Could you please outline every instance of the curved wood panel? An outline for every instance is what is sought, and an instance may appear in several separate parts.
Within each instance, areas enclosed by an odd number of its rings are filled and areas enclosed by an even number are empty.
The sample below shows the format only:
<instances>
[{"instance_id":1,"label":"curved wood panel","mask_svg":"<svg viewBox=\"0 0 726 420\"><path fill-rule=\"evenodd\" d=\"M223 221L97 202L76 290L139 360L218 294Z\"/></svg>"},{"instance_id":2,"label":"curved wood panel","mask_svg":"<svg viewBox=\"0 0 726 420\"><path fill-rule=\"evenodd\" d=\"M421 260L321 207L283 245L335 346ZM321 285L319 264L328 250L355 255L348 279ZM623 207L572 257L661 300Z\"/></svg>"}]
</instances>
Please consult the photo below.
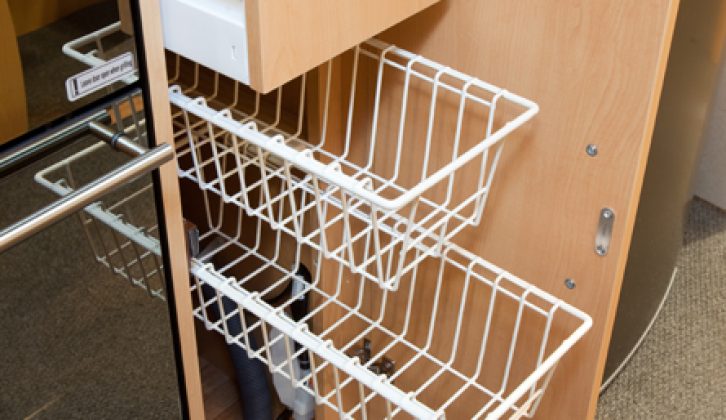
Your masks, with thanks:
<instances>
[{"instance_id":1,"label":"curved wood panel","mask_svg":"<svg viewBox=\"0 0 726 420\"><path fill-rule=\"evenodd\" d=\"M16 137L26 131L28 125L26 99L22 69L15 31L8 4L6 0L0 0L0 51L2 51L2 60L0 60L0 73L3 79L0 83L0 95L3 99L0 103L0 144Z\"/></svg>"}]
</instances>

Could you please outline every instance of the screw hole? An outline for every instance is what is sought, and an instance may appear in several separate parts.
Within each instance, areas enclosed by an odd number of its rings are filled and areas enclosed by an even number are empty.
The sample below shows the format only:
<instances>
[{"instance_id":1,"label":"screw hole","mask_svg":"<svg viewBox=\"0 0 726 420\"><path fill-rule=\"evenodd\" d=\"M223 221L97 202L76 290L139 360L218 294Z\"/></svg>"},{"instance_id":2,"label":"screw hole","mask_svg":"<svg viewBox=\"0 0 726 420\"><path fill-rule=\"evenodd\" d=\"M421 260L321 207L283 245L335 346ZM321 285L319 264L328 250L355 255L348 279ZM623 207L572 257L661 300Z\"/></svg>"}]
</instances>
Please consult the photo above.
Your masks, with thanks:
<instances>
[{"instance_id":1,"label":"screw hole","mask_svg":"<svg viewBox=\"0 0 726 420\"><path fill-rule=\"evenodd\" d=\"M598 148L597 145L593 144L588 144L586 147L586 152L589 156L593 157L597 156L598 152Z\"/></svg>"}]
</instances>

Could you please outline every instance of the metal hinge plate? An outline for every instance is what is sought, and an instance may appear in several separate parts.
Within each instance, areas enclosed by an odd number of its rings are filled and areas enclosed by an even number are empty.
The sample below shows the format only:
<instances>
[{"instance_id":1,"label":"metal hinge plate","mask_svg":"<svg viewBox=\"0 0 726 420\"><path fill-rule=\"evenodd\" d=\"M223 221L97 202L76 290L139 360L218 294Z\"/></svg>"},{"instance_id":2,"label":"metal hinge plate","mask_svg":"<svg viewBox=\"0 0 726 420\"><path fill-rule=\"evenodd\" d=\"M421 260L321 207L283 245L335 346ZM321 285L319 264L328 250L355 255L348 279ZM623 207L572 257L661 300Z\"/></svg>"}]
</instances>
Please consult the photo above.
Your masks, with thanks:
<instances>
[{"instance_id":1,"label":"metal hinge plate","mask_svg":"<svg viewBox=\"0 0 726 420\"><path fill-rule=\"evenodd\" d=\"M608 253L610 245L615 215L614 211L609 208L603 208L600 213L599 221L595 239L595 251L597 255L604 256Z\"/></svg>"}]
</instances>

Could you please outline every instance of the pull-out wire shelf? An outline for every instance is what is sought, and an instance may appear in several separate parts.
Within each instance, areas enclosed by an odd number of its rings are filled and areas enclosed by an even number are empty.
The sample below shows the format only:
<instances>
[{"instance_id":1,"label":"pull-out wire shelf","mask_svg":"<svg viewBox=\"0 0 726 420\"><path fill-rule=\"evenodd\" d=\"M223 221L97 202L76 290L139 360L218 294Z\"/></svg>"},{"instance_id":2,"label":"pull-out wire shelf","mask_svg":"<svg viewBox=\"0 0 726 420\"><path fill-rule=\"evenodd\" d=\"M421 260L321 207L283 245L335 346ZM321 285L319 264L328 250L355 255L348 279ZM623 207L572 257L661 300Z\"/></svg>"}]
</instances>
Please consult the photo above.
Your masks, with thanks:
<instances>
[{"instance_id":1,"label":"pull-out wire shelf","mask_svg":"<svg viewBox=\"0 0 726 420\"><path fill-rule=\"evenodd\" d=\"M169 55L170 89L180 177L198 186L183 189L195 201L201 253L190 261L195 316L207 327L267 365L272 375L313 396L320 410L331 410L342 418L515 418L534 415L559 361L593 324L589 317L577 309L449 241L464 227L479 224L502 149L503 140L538 111L532 102L398 48L372 40L269 95L255 94L244 86L178 56ZM114 231L157 256L159 251L154 225L134 225L112 205L99 204ZM303 318L293 315L293 304L305 295L311 304ZM311 278L301 287L290 286L300 278L300 267L306 267ZM62 195L67 182L55 180L46 185ZM301 374L297 362L306 353L310 369ZM105 216L89 207L85 211L102 221Z\"/></svg>"},{"instance_id":2,"label":"pull-out wire shelf","mask_svg":"<svg viewBox=\"0 0 726 420\"><path fill-rule=\"evenodd\" d=\"M418 418L494 418L534 414L557 363L591 326L591 319L579 310L459 247L448 243L440 257L429 257L402 278L397 292L379 288L340 263L325 262L321 253L258 218L247 216L239 207L221 203L217 197L204 190L204 213L207 218L201 240L204 251L192 264L195 315L209 328L225 336L227 342L244 348L249 356L266 363L273 374L286 378L293 387L305 390L321 404L344 418L391 418L408 415ZM309 285L295 292L286 287L298 275L302 264L312 273ZM313 306L302 319L293 320L292 305L305 294ZM310 372L299 378L292 362L306 352L311 362ZM379 368L382 360L389 360L394 368L382 375ZM371 342L371 352L364 358L360 352L365 340ZM275 356L275 345L283 351L284 357ZM234 302L232 311L224 298Z\"/></svg>"},{"instance_id":3,"label":"pull-out wire shelf","mask_svg":"<svg viewBox=\"0 0 726 420\"><path fill-rule=\"evenodd\" d=\"M343 418L489 418L529 416L535 412L558 362L591 326L591 319L580 311L457 246L448 244L441 257L427 257L415 270L403 276L398 292L382 289L339 263L324 271L322 253L269 226L259 218L247 216L240 207L222 203L211 192L199 190L205 220L199 221L201 254L190 261L195 316L209 329L222 335L228 343L242 347L250 357L264 362L272 373L312 396L318 404ZM157 298L164 299L157 226L154 218L138 218L134 211L153 200L150 183L136 188L133 193L90 205L78 214L98 261ZM73 191L66 181L73 177L57 178L53 176L108 147L104 144L94 146L37 174L39 182L60 195ZM288 286L303 264L312 272L310 284L294 293ZM312 306L304 317L295 321L291 316L291 306L305 293ZM303 353L307 353L311 368L303 376L297 375L295 362ZM375 369L382 360L390 360L395 368L384 374ZM367 339L372 345L367 358L360 353ZM417 275L418 269L435 275ZM233 301L233 310L224 300Z\"/></svg>"},{"instance_id":4,"label":"pull-out wire shelf","mask_svg":"<svg viewBox=\"0 0 726 420\"><path fill-rule=\"evenodd\" d=\"M429 255L440 255L446 243L465 227L479 224L504 143L510 134L539 111L533 102L425 58L377 40L371 40L268 95L254 94L254 101L245 101L247 87L177 56L172 59L170 99L175 108L174 119L181 174L274 226L296 236L298 240L322 250L327 258L333 258L384 287L395 291L399 279ZM318 219L315 227L303 232L300 220L311 215ZM310 199L304 202L299 198L302 192Z\"/></svg>"}]
</instances>

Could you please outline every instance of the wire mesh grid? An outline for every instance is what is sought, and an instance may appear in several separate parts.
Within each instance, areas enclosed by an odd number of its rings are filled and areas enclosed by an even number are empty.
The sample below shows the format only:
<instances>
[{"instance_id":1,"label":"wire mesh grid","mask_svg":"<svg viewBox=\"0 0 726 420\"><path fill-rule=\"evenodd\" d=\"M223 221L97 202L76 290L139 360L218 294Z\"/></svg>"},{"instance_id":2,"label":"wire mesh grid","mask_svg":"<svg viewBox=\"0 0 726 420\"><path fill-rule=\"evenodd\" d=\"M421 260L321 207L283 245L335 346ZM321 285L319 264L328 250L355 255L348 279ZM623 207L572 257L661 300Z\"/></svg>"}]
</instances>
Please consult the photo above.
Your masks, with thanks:
<instances>
[{"instance_id":1,"label":"wire mesh grid","mask_svg":"<svg viewBox=\"0 0 726 420\"><path fill-rule=\"evenodd\" d=\"M534 414L558 362L591 326L591 319L580 311L448 241L465 226L479 223L501 152L501 140L538 111L533 103L418 56L372 40L361 47L267 96L249 92L245 87L178 56L170 56L170 97L175 107L174 118L180 176L199 185L206 221L201 254L191 262L196 317L253 357L266 363L273 375L312 395L317 403L344 418L388 418L412 416L418 418L517 418ZM158 253L158 244L149 233L129 226L126 235ZM294 302L303 295L310 296L311 309L301 320L292 315ZM291 288L303 265L312 273L307 287ZM343 109L345 123L337 127L329 123L331 109ZM423 117L426 128L423 134L411 132L406 122ZM417 94L430 98L426 109L411 110ZM496 109L513 109L518 109L509 120L495 114ZM301 375L298 361L306 353L310 369ZM396 157L392 168L379 163L380 156ZM480 105L473 118L479 125L466 121L471 106ZM446 151L442 138L454 138L454 145ZM333 138L344 138L343 146L333 147ZM449 125L438 120L440 114L449 115ZM312 110L303 108L312 94ZM472 125L485 131L471 134Z\"/></svg>"},{"instance_id":2,"label":"wire mesh grid","mask_svg":"<svg viewBox=\"0 0 726 420\"><path fill-rule=\"evenodd\" d=\"M462 229L480 222L506 136L533 116L539 110L534 103L482 81L380 41L372 39L269 95L247 94L247 87L180 57L172 57L170 100L175 105L174 120L181 175L269 222L273 227L295 235L300 241L323 250L325 256L349 265L353 271L394 291L401 276L411 270L426 256L439 255L448 241ZM315 228L303 233L299 220L312 214L318 220ZM301 201L301 194L315 198Z\"/></svg>"},{"instance_id":3,"label":"wire mesh grid","mask_svg":"<svg viewBox=\"0 0 726 420\"><path fill-rule=\"evenodd\" d=\"M148 178L142 178L114 193L108 194L104 200L89 205L77 215L96 260L108 268L115 274L127 280L132 284L145 290L152 297L166 300L166 295L158 234L152 187ZM59 196L67 195L98 176L97 168L102 161L112 167L123 159L104 142L99 141L36 173L34 180ZM137 91L111 105L109 112L118 130L138 143L147 144L144 118L138 103L139 95Z\"/></svg>"},{"instance_id":4,"label":"wire mesh grid","mask_svg":"<svg viewBox=\"0 0 726 420\"><path fill-rule=\"evenodd\" d=\"M281 230L274 230L260 218L247 216L240 207L221 203L217 196L203 190L205 222L200 224L202 254L192 264L196 316L228 341L247 349L247 354L268 364L270 371L316 398L316 402L345 418L388 418L412 416L416 418L491 418L533 414L557 362L590 327L591 319L580 311L455 245L447 244L440 258L428 257L402 278L397 293L379 288L339 263L323 268L322 254ZM312 304L308 313L296 321L292 316L293 304L305 294ZM296 290L288 285L299 273L301 264L312 272L308 284ZM299 376L294 363L304 352L310 360L310 372ZM226 299L235 302L231 308Z\"/></svg>"}]
</instances>

